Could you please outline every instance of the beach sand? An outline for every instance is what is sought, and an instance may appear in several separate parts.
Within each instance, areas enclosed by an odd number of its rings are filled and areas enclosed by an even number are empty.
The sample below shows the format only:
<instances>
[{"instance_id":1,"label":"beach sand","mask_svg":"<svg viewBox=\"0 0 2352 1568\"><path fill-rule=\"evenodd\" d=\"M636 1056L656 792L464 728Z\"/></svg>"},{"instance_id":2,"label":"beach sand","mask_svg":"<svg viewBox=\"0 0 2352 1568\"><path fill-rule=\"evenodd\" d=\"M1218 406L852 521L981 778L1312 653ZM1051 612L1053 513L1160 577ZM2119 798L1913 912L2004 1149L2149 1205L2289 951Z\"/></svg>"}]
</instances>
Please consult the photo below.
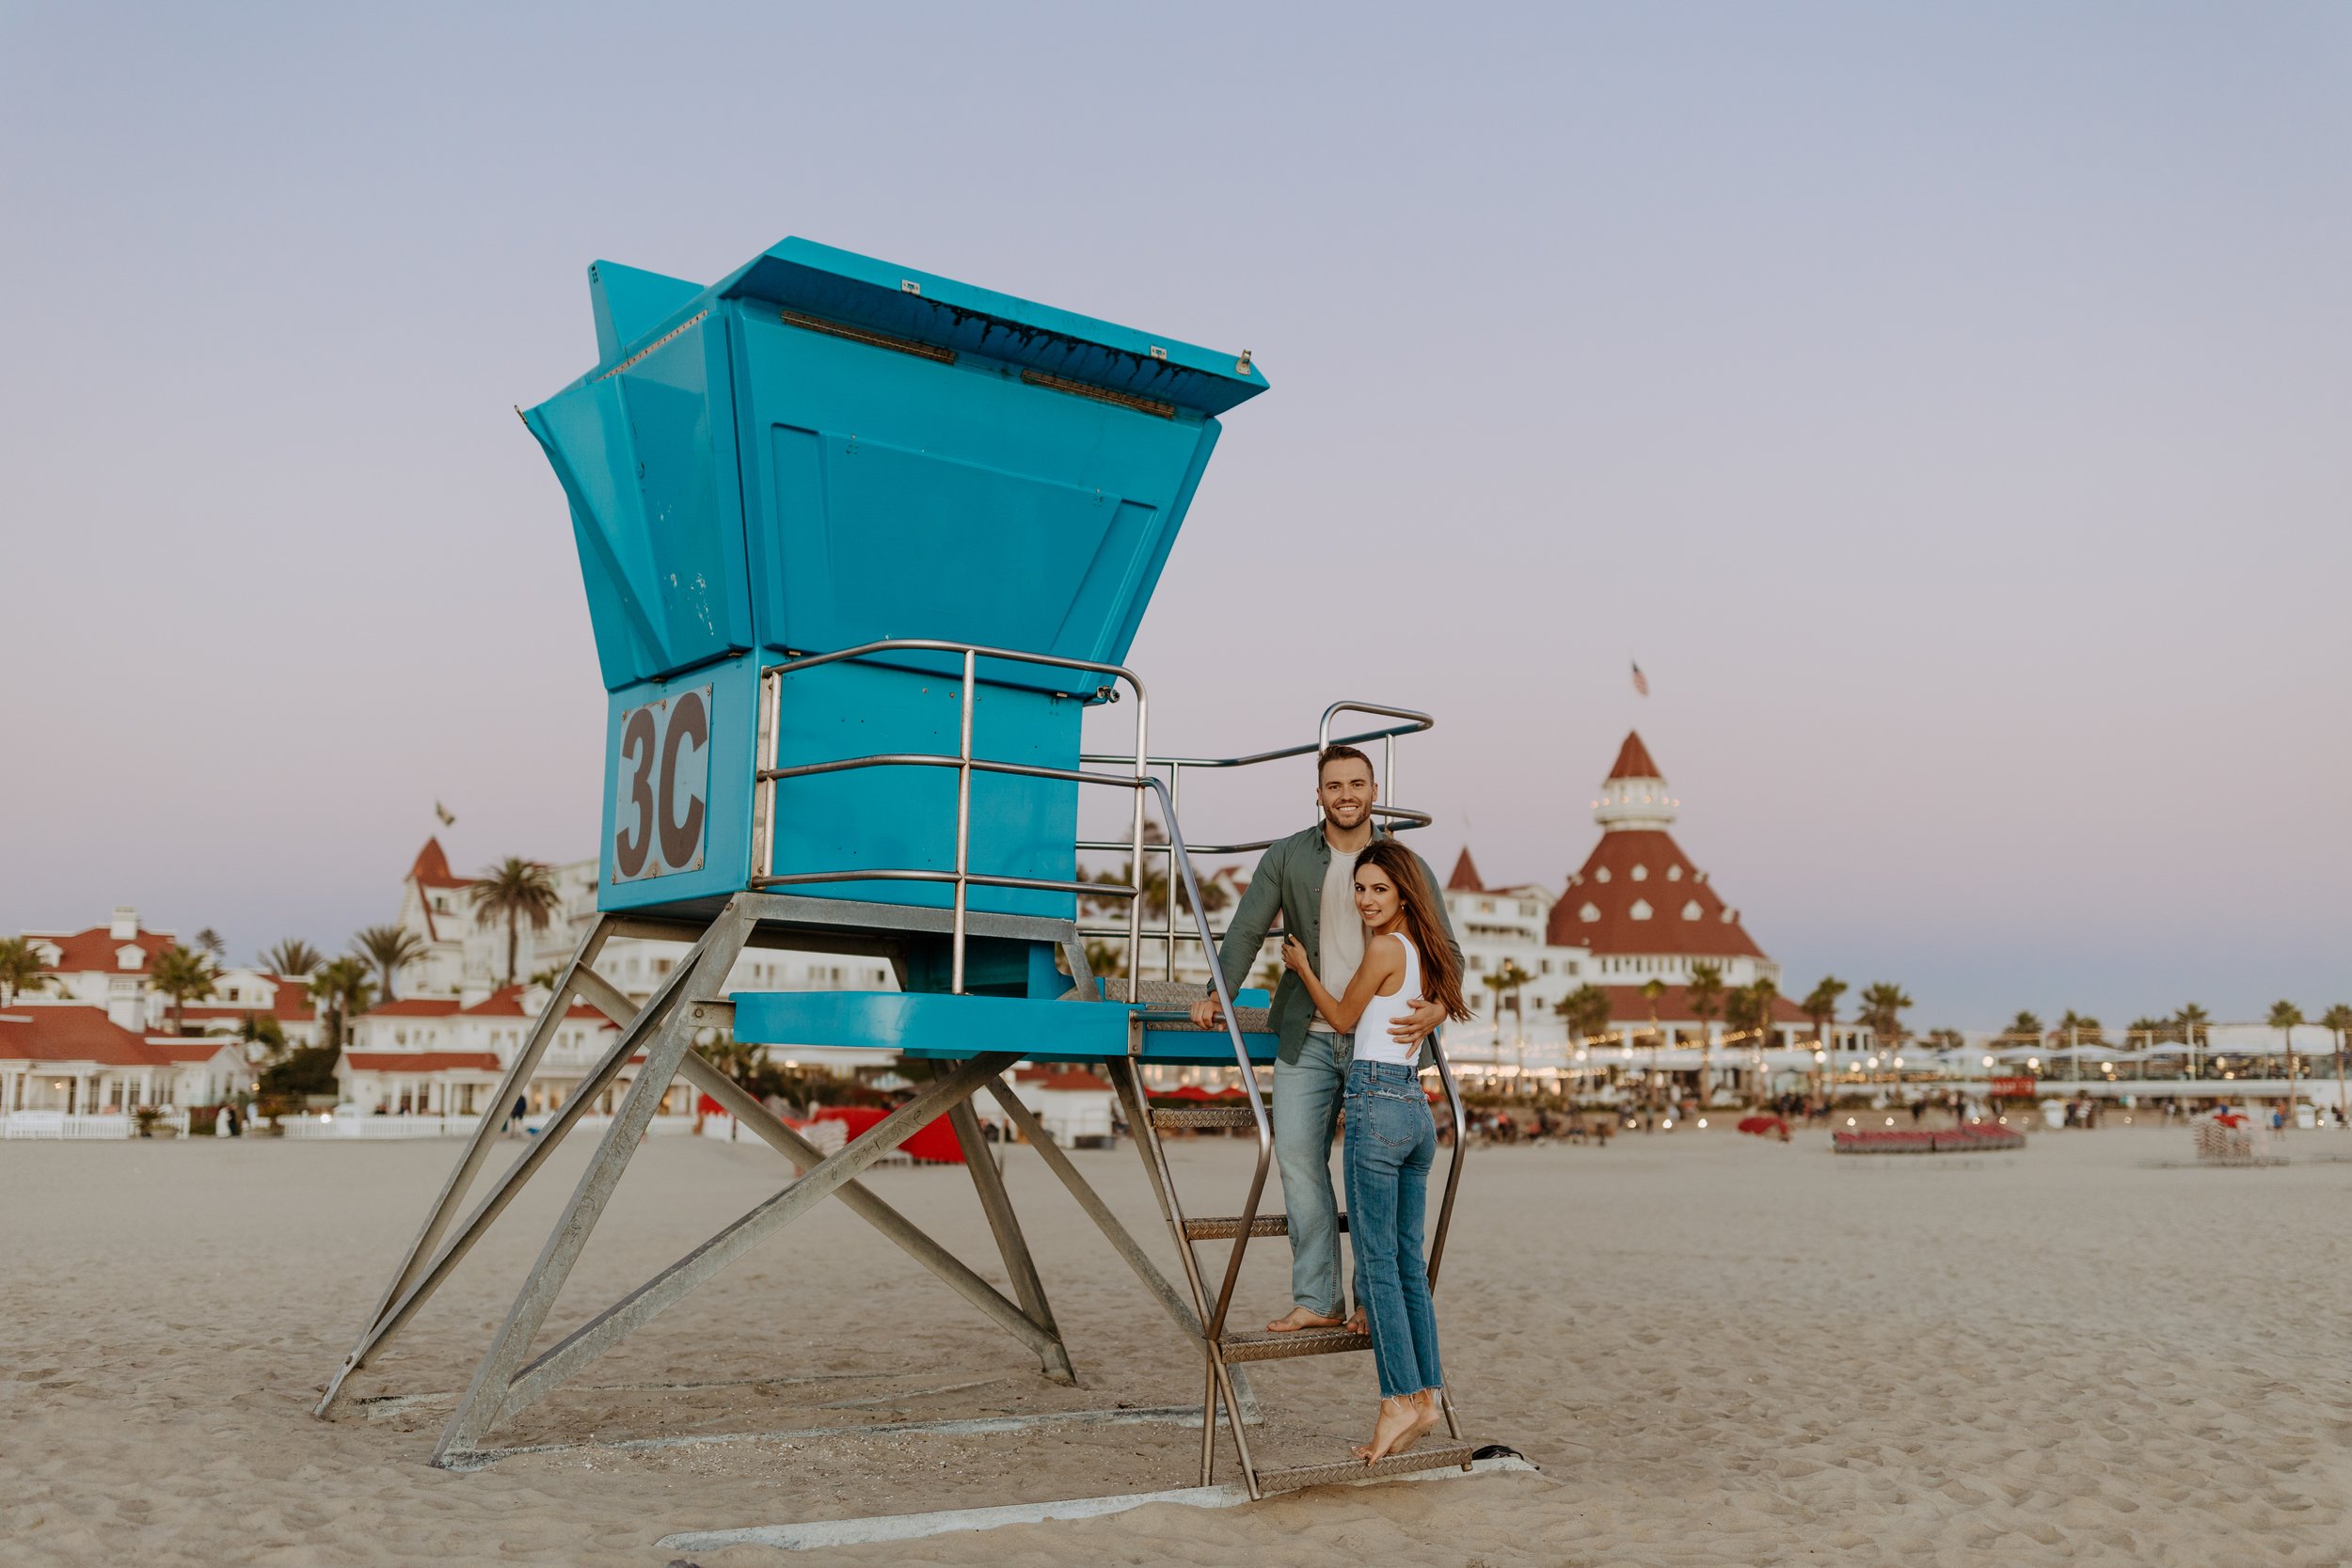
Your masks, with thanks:
<instances>
[{"instance_id":1,"label":"beach sand","mask_svg":"<svg viewBox=\"0 0 2352 1568\"><path fill-rule=\"evenodd\" d=\"M2043 1135L2015 1156L1834 1158L1820 1132L1785 1146L1716 1132L1619 1137L1612 1148L1476 1148L1438 1299L1451 1383L1471 1434L1520 1449L1543 1472L1297 1495L1222 1513L1157 1506L1114 1517L795 1555L752 1546L693 1556L707 1568L768 1562L1422 1564L2325 1564L2352 1559L2352 1363L2340 1291L2352 1259L2346 1203L2352 1136L2299 1133L2287 1169L2193 1170L2185 1130ZM983 1436L863 1434L653 1449L555 1448L460 1475L428 1465L435 1438L587 1152L567 1148L402 1340L357 1377L331 1422L307 1414L456 1152L456 1145L204 1141L0 1148L0 1561L51 1564L669 1564L672 1532L1185 1486L1199 1435L1179 1426L1074 1426ZM828 1204L497 1435L514 1446L1197 1402L1200 1366L1029 1149L1011 1149L1007 1173L1085 1387L1072 1391L837 1204ZM782 1165L761 1146L675 1138L644 1146L548 1328L569 1328L776 1187ZM1271 1463L1338 1457L1374 1405L1368 1358L1343 1355L1258 1370ZM1002 1275L961 1170L882 1168L869 1184L993 1279ZM1176 1267L1131 1148L1076 1158L1172 1275ZM1231 1212L1247 1170L1240 1144L1193 1139L1174 1154L1196 1210ZM1242 1312L1260 1323L1287 1304L1285 1245L1253 1247Z\"/></svg>"}]
</instances>

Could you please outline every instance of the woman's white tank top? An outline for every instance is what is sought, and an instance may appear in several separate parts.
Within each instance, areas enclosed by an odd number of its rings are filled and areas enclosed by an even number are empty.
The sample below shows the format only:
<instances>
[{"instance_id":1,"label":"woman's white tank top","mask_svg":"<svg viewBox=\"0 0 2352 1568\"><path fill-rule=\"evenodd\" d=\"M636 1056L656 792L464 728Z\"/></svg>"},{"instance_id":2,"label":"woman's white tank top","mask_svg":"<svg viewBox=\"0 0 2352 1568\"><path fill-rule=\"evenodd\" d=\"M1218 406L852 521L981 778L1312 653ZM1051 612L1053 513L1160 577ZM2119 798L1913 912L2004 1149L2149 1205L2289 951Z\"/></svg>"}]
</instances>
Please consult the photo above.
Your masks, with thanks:
<instances>
[{"instance_id":1,"label":"woman's white tank top","mask_svg":"<svg viewBox=\"0 0 2352 1568\"><path fill-rule=\"evenodd\" d=\"M1421 996L1418 954L1409 939L1399 933L1392 933L1406 949L1406 964L1401 984L1394 994L1371 996L1354 1029L1353 1059L1402 1065L1416 1061L1421 1047L1405 1045L1391 1037L1389 1025L1413 1006Z\"/></svg>"}]
</instances>

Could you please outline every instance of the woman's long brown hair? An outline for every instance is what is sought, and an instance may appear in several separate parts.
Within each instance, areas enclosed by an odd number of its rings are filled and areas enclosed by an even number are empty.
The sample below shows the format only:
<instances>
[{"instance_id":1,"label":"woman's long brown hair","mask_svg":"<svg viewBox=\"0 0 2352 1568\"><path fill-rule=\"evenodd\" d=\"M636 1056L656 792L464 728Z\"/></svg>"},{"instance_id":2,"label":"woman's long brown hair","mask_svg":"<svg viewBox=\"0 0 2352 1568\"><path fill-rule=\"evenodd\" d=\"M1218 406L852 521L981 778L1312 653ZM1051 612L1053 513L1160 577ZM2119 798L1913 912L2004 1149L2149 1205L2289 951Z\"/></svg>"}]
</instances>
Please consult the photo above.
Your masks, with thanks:
<instances>
[{"instance_id":1,"label":"woman's long brown hair","mask_svg":"<svg viewBox=\"0 0 2352 1568\"><path fill-rule=\"evenodd\" d=\"M1375 866L1387 872L1398 892L1405 932L1416 950L1421 965L1422 998L1444 1005L1448 1017L1460 1022L1472 1016L1461 990L1462 974L1417 855L1394 838L1376 837L1358 855L1357 866Z\"/></svg>"}]
</instances>

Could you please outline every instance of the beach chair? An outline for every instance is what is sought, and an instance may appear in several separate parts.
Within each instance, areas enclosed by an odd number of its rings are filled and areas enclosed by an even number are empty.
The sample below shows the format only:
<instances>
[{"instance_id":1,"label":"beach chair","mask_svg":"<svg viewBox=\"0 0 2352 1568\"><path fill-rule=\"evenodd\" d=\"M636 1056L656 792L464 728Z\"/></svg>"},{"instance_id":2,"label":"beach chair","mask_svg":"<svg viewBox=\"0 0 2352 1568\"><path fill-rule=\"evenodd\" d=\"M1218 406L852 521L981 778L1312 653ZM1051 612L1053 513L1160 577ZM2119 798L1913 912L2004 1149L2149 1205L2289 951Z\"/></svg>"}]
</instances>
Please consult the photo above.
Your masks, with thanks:
<instances>
[{"instance_id":1,"label":"beach chair","mask_svg":"<svg viewBox=\"0 0 2352 1568\"><path fill-rule=\"evenodd\" d=\"M1210 1482L1220 1410L1251 1495L1367 1474L1352 1458L1268 1469L1250 1449L1245 1363L1369 1349L1363 1335L1254 1335L1227 1326L1247 1245L1286 1227L1263 1207L1273 1140L1257 1070L1272 1061L1273 1036L1216 978L1226 1027L1202 1033L1183 1013L1199 990L1172 986L1180 942L1214 951L1192 856L1252 851L1262 843L1187 847L1176 811L1185 777L1307 758L1332 741L1384 747L1383 787L1395 799L1395 741L1433 723L1408 709L1344 700L1325 707L1312 742L1224 759L1156 755L1148 749L1145 687L1121 662L1229 410L1265 388L1248 355L1221 354L796 239L784 241L710 288L600 262L590 270L599 353L593 370L524 415L567 499L609 708L597 915L487 1103L511 1107L575 998L615 1021L618 1036L518 1159L467 1210L498 1122L486 1114L316 1408L326 1416L350 1375L384 1352L600 1096L625 1088L608 1128L437 1445L437 1465L469 1465L501 1429L744 1254L824 1201L838 1198L1069 1384L1076 1372L971 1101L989 1093L1203 1359L1200 1481ZM544 1351L536 1338L673 1080L710 1098L800 1172L792 1182ZM911 1099L831 1152L776 1117L704 1057L694 1039L726 1030L740 1041L874 1049L931 1066ZM1022 1061L1100 1064L1117 1093L1177 1250L1185 1285L1172 1285L1003 1079ZM952 1127L1012 1292L1000 1291L855 1180L936 1117ZM1160 1133L1193 1127L1250 1133L1256 1160L1237 1213L1195 1218L1181 1199ZM887 957L900 988L884 992L728 990L738 955L755 946ZM641 1005L596 970L603 944L621 936L684 942L688 954ZM1153 1109L1143 1073L1177 1064L1231 1067L1243 1094L1234 1104ZM1441 1051L1437 1059L1456 1137L1427 1266L1435 1280L1460 1177L1465 1113ZM1081 750L1083 715L1115 701L1133 705L1133 747L1103 755ZM1146 933L1142 899L1154 857L1194 913ZM1079 791L1126 796L1122 837L1081 837ZM1382 1463L1375 1475L1470 1463L1450 1404L1451 1441ZM1076 875L1083 853L1126 853L1129 881L1109 887ZM1089 938L1123 943L1123 977L1107 984L1090 973ZM1080 897L1124 902L1124 922L1082 925ZM1425 825L1427 815L1383 804L1391 828ZM1230 1241L1220 1270L1198 1249ZM1145 835L1154 806L1166 842Z\"/></svg>"}]
</instances>

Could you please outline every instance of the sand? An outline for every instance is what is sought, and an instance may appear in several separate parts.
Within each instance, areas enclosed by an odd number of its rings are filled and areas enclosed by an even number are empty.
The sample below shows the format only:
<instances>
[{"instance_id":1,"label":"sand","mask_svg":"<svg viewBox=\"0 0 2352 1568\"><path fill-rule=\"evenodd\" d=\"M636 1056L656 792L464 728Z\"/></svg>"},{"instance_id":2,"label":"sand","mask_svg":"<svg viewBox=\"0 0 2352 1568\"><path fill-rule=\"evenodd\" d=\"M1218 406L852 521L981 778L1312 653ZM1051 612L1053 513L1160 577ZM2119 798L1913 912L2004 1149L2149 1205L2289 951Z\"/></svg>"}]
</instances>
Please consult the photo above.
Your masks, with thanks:
<instances>
[{"instance_id":1,"label":"sand","mask_svg":"<svg viewBox=\"0 0 2352 1568\"><path fill-rule=\"evenodd\" d=\"M1425 1564L2321 1564L2352 1558L2346 1209L2352 1136L2300 1133L2286 1169L2185 1170L2186 1132L2119 1129L2041 1137L2016 1156L1836 1158L1817 1132L1785 1147L1715 1132L1621 1137L1612 1148L1476 1149L1438 1300L1452 1385L1473 1434L1519 1448L1543 1472L1295 1496L1220 1513L1156 1507L1111 1518L788 1556L759 1546L697 1555L706 1568L771 1562ZM964 1438L877 1434L634 1449L566 1447L454 1475L425 1463L450 1402L360 1402L460 1389L585 1152L569 1150L326 1423L306 1413L452 1159L455 1146L209 1141L0 1148L0 1562L666 1565L659 1539L677 1531L1187 1485L1198 1434L1172 1426L1076 1427ZM1011 1150L1007 1172L1086 1387L1071 1391L836 1204L827 1206L499 1435L509 1444L809 1428L1193 1401L1199 1367L1028 1149ZM773 1189L781 1167L759 1147L676 1138L645 1145L550 1327L567 1328ZM1359 1433L1372 1406L1369 1363L1355 1355L1268 1367L1257 1375L1277 1460L1319 1459ZM961 1170L881 1169L871 1185L993 1277L1001 1276ZM1077 1156L1114 1204L1174 1269L1131 1148ZM1176 1154L1188 1192L1234 1194L1244 1173L1238 1145L1194 1140ZM1245 1300L1260 1319L1284 1305L1286 1250L1255 1249Z\"/></svg>"}]
</instances>

